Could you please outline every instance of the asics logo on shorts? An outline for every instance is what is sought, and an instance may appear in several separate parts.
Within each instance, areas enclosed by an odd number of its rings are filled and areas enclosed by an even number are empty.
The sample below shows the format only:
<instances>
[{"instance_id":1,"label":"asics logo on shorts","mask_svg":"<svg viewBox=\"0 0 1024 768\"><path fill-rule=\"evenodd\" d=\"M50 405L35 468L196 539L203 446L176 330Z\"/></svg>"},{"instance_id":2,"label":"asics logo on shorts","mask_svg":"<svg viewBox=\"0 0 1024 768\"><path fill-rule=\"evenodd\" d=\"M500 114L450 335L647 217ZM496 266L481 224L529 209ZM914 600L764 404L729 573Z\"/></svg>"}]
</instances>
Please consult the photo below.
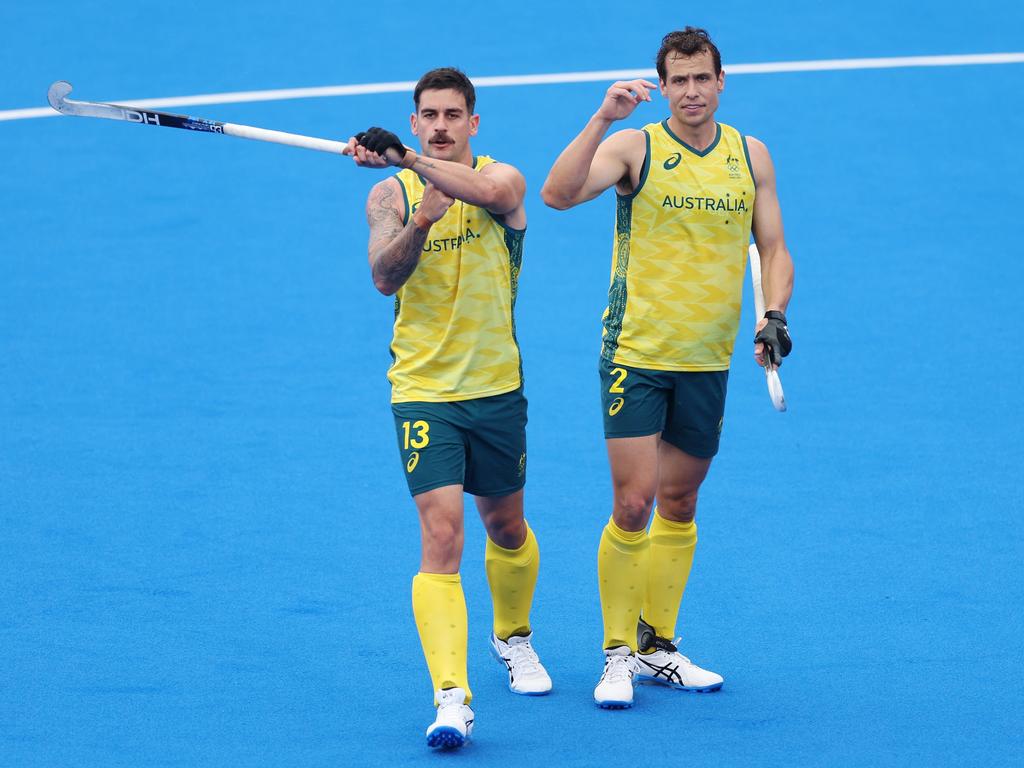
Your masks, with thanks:
<instances>
[{"instance_id":1,"label":"asics logo on shorts","mask_svg":"<svg viewBox=\"0 0 1024 768\"><path fill-rule=\"evenodd\" d=\"M608 412L610 416L614 416L620 411L624 404L624 398L618 396L611 404L609 408Z\"/></svg>"},{"instance_id":2,"label":"asics logo on shorts","mask_svg":"<svg viewBox=\"0 0 1024 768\"><path fill-rule=\"evenodd\" d=\"M413 451L410 455L408 460L406 464L406 468L408 473L412 473L416 469L420 456L419 451Z\"/></svg>"}]
</instances>

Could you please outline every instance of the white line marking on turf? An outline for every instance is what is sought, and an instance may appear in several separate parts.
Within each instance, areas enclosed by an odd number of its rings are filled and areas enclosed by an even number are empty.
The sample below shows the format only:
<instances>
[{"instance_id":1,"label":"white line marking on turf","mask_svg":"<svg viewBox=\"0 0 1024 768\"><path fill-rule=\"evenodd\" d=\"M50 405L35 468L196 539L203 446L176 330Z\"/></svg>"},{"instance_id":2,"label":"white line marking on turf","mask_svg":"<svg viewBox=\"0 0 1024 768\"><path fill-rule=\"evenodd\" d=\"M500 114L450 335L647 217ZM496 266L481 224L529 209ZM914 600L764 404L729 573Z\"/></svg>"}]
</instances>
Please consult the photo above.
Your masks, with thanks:
<instances>
[{"instance_id":1,"label":"white line marking on turf","mask_svg":"<svg viewBox=\"0 0 1024 768\"><path fill-rule=\"evenodd\" d=\"M1024 63L1024 53L980 54L815 60L726 65L728 75L922 67L937 67ZM394 82L224 93L149 99L116 100L112 103L148 108L207 105L402 92L412 92L416 81ZM577 83L657 77L653 68L544 74L476 77L472 78L475 87L490 87ZM55 116L60 114L48 107L0 111L0 121L5 121Z\"/></svg>"}]
</instances>

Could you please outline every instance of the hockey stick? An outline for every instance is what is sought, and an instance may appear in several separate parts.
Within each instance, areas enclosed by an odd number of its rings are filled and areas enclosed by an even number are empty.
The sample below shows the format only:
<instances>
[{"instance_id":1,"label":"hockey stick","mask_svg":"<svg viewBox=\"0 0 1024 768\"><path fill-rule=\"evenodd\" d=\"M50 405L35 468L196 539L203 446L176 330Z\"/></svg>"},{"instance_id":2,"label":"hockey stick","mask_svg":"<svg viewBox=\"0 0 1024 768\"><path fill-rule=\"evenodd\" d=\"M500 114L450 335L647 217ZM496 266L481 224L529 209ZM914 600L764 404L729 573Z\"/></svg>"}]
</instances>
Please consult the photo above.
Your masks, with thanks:
<instances>
[{"instance_id":1,"label":"hockey stick","mask_svg":"<svg viewBox=\"0 0 1024 768\"><path fill-rule=\"evenodd\" d=\"M755 313L758 323L763 317L765 312L763 291L761 284L761 277L760 258L756 244L750 244L748 251L751 269L751 277L755 307ZM776 367L772 365L769 355L764 354L764 367L769 393L772 403L776 410L781 412L786 411L786 402L781 382Z\"/></svg>"},{"instance_id":2,"label":"hockey stick","mask_svg":"<svg viewBox=\"0 0 1024 768\"><path fill-rule=\"evenodd\" d=\"M140 108L95 102L79 101L66 98L72 89L72 85L64 81L57 81L48 88L48 100L53 109L65 115L111 119L141 124L185 129L205 133L214 133L338 154L346 154L347 142L336 141L224 122L147 110Z\"/></svg>"}]
</instances>

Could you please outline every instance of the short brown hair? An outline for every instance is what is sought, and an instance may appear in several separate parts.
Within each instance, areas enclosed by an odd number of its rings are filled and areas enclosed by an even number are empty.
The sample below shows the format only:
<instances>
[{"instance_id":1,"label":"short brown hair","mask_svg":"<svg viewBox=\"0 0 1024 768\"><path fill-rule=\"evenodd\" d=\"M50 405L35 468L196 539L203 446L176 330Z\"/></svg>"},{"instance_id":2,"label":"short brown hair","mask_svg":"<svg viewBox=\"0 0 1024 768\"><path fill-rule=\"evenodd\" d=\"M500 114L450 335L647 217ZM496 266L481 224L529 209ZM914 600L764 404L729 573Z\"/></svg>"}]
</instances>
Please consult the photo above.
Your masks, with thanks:
<instances>
[{"instance_id":1,"label":"short brown hair","mask_svg":"<svg viewBox=\"0 0 1024 768\"><path fill-rule=\"evenodd\" d=\"M720 53L705 29L687 26L684 30L671 32L664 37L656 59L656 65L659 78L664 82L666 75L665 61L669 53L674 52L689 57L707 51L711 53L716 76L721 73L721 58Z\"/></svg>"},{"instance_id":2,"label":"short brown hair","mask_svg":"<svg viewBox=\"0 0 1024 768\"><path fill-rule=\"evenodd\" d=\"M473 84L463 72L450 66L429 71L420 78L414 90L414 103L418 112L420 97L424 90L444 90L449 89L458 91L464 96L469 114L473 114L475 105L475 90Z\"/></svg>"}]
</instances>

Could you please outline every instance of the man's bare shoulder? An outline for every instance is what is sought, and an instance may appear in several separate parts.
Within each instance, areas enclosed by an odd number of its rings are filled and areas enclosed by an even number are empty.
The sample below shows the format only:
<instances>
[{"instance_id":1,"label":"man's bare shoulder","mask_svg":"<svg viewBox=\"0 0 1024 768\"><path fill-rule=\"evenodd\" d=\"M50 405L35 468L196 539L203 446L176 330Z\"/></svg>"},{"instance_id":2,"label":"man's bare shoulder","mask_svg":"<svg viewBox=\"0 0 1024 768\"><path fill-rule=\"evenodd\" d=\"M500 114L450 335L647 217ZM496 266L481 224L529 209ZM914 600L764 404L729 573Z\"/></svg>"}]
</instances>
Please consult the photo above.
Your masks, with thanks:
<instances>
[{"instance_id":1,"label":"man's bare shoulder","mask_svg":"<svg viewBox=\"0 0 1024 768\"><path fill-rule=\"evenodd\" d=\"M371 188L367 198L368 207L371 203L378 204L383 201L388 201L397 198L401 201L401 186L397 179L393 176L389 177L378 182Z\"/></svg>"},{"instance_id":2,"label":"man's bare shoulder","mask_svg":"<svg viewBox=\"0 0 1024 768\"><path fill-rule=\"evenodd\" d=\"M368 195L366 205L367 213L378 212L382 210L391 209L401 217L405 215L404 209L405 205L400 183L393 175L373 185Z\"/></svg>"},{"instance_id":3,"label":"man's bare shoulder","mask_svg":"<svg viewBox=\"0 0 1024 768\"><path fill-rule=\"evenodd\" d=\"M612 134L602 142L602 146L615 150L620 150L626 152L646 152L646 135L643 130L631 128L627 128L617 131Z\"/></svg>"},{"instance_id":4,"label":"man's bare shoulder","mask_svg":"<svg viewBox=\"0 0 1024 768\"><path fill-rule=\"evenodd\" d=\"M765 143L755 137L747 136L745 138L755 178L759 181L763 179L773 177L774 171L771 156Z\"/></svg>"},{"instance_id":5,"label":"man's bare shoulder","mask_svg":"<svg viewBox=\"0 0 1024 768\"><path fill-rule=\"evenodd\" d=\"M747 135L745 138L749 150L752 156L756 153L766 156L768 155L768 150L766 144L755 137Z\"/></svg>"},{"instance_id":6,"label":"man's bare shoulder","mask_svg":"<svg viewBox=\"0 0 1024 768\"><path fill-rule=\"evenodd\" d=\"M482 167L479 172L484 175L495 176L512 179L524 179L522 172L517 168L509 163L498 161L493 161Z\"/></svg>"}]
</instances>

